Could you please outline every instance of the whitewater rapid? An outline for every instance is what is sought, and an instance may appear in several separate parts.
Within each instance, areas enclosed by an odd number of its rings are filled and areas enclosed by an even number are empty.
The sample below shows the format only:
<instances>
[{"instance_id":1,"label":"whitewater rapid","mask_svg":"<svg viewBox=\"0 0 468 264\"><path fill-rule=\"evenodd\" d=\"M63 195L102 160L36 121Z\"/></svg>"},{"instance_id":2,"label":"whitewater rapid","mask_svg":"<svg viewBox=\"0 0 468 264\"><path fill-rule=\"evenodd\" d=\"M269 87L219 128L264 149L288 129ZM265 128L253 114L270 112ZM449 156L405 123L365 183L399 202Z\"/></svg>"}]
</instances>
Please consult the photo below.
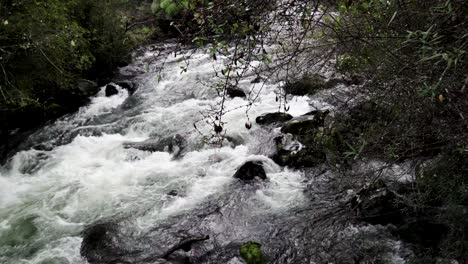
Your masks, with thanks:
<instances>
[{"instance_id":1,"label":"whitewater rapid","mask_svg":"<svg viewBox=\"0 0 468 264\"><path fill-rule=\"evenodd\" d=\"M179 60L188 53L173 54L168 52L163 59L153 60L155 51L146 50L134 63L120 70L122 75L133 73L132 80L138 84L138 90L132 95L125 89L118 87L119 93L110 97L105 96L104 88L76 113L64 117L38 131L27 140L31 147L17 153L0 171L0 262L5 264L28 263L86 263L80 255L81 233L84 227L100 219L123 215L139 215L136 220L140 228L152 226L155 222L190 210L210 196L225 191L224 187L236 180L231 177L240 165L249 160L263 160L269 180L260 187L250 202L260 211L270 212L298 206L303 202L303 173L279 167L267 157L272 145L267 131L254 124L251 130L245 128L246 119L245 110L246 100L242 98L228 98L226 108L230 110L223 118L226 135L243 142L236 146L225 144L219 147L204 143L200 132L194 129L193 124L201 120L201 113L221 100L215 90L207 84L218 80L212 69L223 66L221 60L215 61L204 51L191 52L190 64L186 72L181 73L181 67L187 62ZM150 152L123 148L125 142L139 142L147 139L171 136L180 133L189 143L189 149L182 158L175 160L170 153L163 152ZM276 80L269 80L261 90L261 94L248 113L251 119L263 113L276 112L278 108L276 91L281 83ZM311 111L314 104L324 107L322 102L313 102L307 97L295 97L290 103L290 115L297 116ZM240 88L247 92L258 89L259 85L250 82L256 76L250 75L240 82ZM202 124L198 129L209 135L211 127ZM167 194L176 189L180 196L174 197Z\"/></svg>"}]
</instances>

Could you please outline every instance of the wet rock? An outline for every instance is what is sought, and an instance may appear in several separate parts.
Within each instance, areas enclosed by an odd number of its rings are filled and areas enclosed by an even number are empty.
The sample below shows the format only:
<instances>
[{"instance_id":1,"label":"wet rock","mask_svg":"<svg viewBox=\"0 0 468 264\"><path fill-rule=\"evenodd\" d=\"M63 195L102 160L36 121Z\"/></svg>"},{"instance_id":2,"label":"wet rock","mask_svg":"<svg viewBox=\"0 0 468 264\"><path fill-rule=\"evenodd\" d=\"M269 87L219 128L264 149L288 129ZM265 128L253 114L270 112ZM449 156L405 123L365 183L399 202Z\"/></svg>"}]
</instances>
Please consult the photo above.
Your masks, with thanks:
<instances>
[{"instance_id":1,"label":"wet rock","mask_svg":"<svg viewBox=\"0 0 468 264\"><path fill-rule=\"evenodd\" d=\"M296 168L313 167L326 161L326 154L320 151L316 151L309 149L303 149L297 152L292 151L285 149L280 149L271 157L278 165L282 166L286 166Z\"/></svg>"},{"instance_id":2,"label":"wet rock","mask_svg":"<svg viewBox=\"0 0 468 264\"><path fill-rule=\"evenodd\" d=\"M308 75L296 81L287 84L283 87L284 91L288 94L300 96L311 95L315 93L320 90L331 88L336 85L336 81L327 81L324 77L317 74L312 75Z\"/></svg>"},{"instance_id":3,"label":"wet rock","mask_svg":"<svg viewBox=\"0 0 468 264\"><path fill-rule=\"evenodd\" d=\"M178 191L176 190L171 190L171 191L167 193L167 195L172 196L178 196Z\"/></svg>"},{"instance_id":4,"label":"wet rock","mask_svg":"<svg viewBox=\"0 0 468 264\"><path fill-rule=\"evenodd\" d=\"M136 90L137 89L137 85L133 82L129 81L118 81L120 82L116 82L116 84L125 89L129 92L130 95L132 95Z\"/></svg>"},{"instance_id":5,"label":"wet rock","mask_svg":"<svg viewBox=\"0 0 468 264\"><path fill-rule=\"evenodd\" d=\"M263 180L267 179L267 177L265 171L263 167L262 162L258 161L249 161L245 163L244 163L236 172L233 177L236 178L240 179L244 181L250 181L255 179L255 177L258 177Z\"/></svg>"},{"instance_id":6,"label":"wet rock","mask_svg":"<svg viewBox=\"0 0 468 264\"><path fill-rule=\"evenodd\" d=\"M266 79L261 76L258 76L253 80L250 82L254 84L256 83L260 83L265 81Z\"/></svg>"},{"instance_id":7,"label":"wet rock","mask_svg":"<svg viewBox=\"0 0 468 264\"><path fill-rule=\"evenodd\" d=\"M279 123L283 123L292 119L293 118L290 114L284 113L276 112L274 113L266 113L261 115L256 118L256 123L262 125L267 125Z\"/></svg>"},{"instance_id":8,"label":"wet rock","mask_svg":"<svg viewBox=\"0 0 468 264\"><path fill-rule=\"evenodd\" d=\"M81 79L76 82L76 85L80 91L84 96L91 96L97 93L99 89L96 83L92 81L84 79Z\"/></svg>"},{"instance_id":9,"label":"wet rock","mask_svg":"<svg viewBox=\"0 0 468 264\"><path fill-rule=\"evenodd\" d=\"M209 239L209 237L207 234L206 236L192 237L186 238L182 240L178 243L165 252L161 257L162 258L167 258L171 255L176 251L178 250L182 250L186 252L190 251L194 243L204 241Z\"/></svg>"},{"instance_id":10,"label":"wet rock","mask_svg":"<svg viewBox=\"0 0 468 264\"><path fill-rule=\"evenodd\" d=\"M290 135L283 135L275 138L276 150L275 154L271 157L278 165L282 166L286 166L294 168L312 167L319 164L324 162L326 160L326 156L323 151L319 150L313 145L306 146L296 139Z\"/></svg>"},{"instance_id":11,"label":"wet rock","mask_svg":"<svg viewBox=\"0 0 468 264\"><path fill-rule=\"evenodd\" d=\"M320 127L324 126L325 117L330 113L329 109L324 111L315 111L311 112L307 115L305 115L294 118L283 125L281 129L281 133L290 133L296 135L312 134L312 132L316 131Z\"/></svg>"},{"instance_id":12,"label":"wet rock","mask_svg":"<svg viewBox=\"0 0 468 264\"><path fill-rule=\"evenodd\" d=\"M186 141L181 135L177 134L174 136L161 139L149 139L142 142L130 142L124 143L124 148L134 148L140 150L154 152L158 151L161 152L163 151L174 154L174 158L178 158L182 156L182 152L186 147Z\"/></svg>"},{"instance_id":13,"label":"wet rock","mask_svg":"<svg viewBox=\"0 0 468 264\"><path fill-rule=\"evenodd\" d=\"M403 204L397 193L389 188L382 180L379 180L361 189L351 200L350 204L357 217L372 224L380 224L384 225L389 223L396 224L403 223L405 216L404 212L408 205Z\"/></svg>"},{"instance_id":14,"label":"wet rock","mask_svg":"<svg viewBox=\"0 0 468 264\"><path fill-rule=\"evenodd\" d=\"M119 257L131 253L121 248L119 241L123 239L119 235L118 229L116 224L111 222L100 222L86 228L83 233L83 239L80 251L81 256L85 257L89 263L118 263Z\"/></svg>"},{"instance_id":15,"label":"wet rock","mask_svg":"<svg viewBox=\"0 0 468 264\"><path fill-rule=\"evenodd\" d=\"M347 85L360 85L364 83L365 81L365 76L361 75L353 75L349 77L343 79L343 82Z\"/></svg>"},{"instance_id":16,"label":"wet rock","mask_svg":"<svg viewBox=\"0 0 468 264\"><path fill-rule=\"evenodd\" d=\"M245 92L241 89L236 87L227 87L226 90L227 95L232 98L238 97L243 98L247 97L246 96Z\"/></svg>"},{"instance_id":17,"label":"wet rock","mask_svg":"<svg viewBox=\"0 0 468 264\"><path fill-rule=\"evenodd\" d=\"M105 93L106 97L110 97L110 96L118 94L118 90L117 87L112 84L107 84L105 89Z\"/></svg>"}]
</instances>

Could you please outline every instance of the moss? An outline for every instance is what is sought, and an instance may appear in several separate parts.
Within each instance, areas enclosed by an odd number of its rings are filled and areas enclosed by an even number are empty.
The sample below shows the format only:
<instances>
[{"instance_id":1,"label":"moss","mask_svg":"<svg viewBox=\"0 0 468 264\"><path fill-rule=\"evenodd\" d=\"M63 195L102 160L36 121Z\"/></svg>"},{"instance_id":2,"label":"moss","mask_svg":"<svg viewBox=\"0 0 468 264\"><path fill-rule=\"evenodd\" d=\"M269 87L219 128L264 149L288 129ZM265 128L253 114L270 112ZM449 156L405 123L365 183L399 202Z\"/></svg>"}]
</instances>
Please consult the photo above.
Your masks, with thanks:
<instances>
[{"instance_id":1,"label":"moss","mask_svg":"<svg viewBox=\"0 0 468 264\"><path fill-rule=\"evenodd\" d=\"M241 246L240 250L240 254L243 259L248 263L246 264L261 264L266 263L265 258L261 249L261 245L258 243L251 241L249 241Z\"/></svg>"}]
</instances>

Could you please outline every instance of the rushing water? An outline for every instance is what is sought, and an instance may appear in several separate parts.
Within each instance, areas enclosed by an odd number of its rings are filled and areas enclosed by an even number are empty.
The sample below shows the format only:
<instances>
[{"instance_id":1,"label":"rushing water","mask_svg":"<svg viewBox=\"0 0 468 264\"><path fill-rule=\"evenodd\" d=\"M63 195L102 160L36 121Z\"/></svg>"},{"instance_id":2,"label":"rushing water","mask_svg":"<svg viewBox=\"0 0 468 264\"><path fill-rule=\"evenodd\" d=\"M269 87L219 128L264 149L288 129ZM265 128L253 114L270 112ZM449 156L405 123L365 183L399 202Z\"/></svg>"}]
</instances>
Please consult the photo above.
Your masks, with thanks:
<instances>
[{"instance_id":1,"label":"rushing water","mask_svg":"<svg viewBox=\"0 0 468 264\"><path fill-rule=\"evenodd\" d=\"M204 143L201 133L209 134L211 127L202 124L197 132L192 125L201 119L201 114L219 101L217 92L206 84L218 81L212 69L220 66L206 53L200 50L192 55L187 72L181 73L181 68L186 62L178 60L184 55L165 54L161 59L153 59L155 52L148 49L129 66L120 70L123 76L130 76L139 86L133 95L118 86L119 93L110 97L105 96L104 88L76 113L64 117L38 131L22 144L22 149L0 170L0 263L87 263L79 254L85 228L97 221L114 223L115 239L121 247L114 252L123 254L122 263L157 263L154 256L164 251L188 235L210 235L210 240L200 243L188 253L194 263L242 263L238 255L239 244L251 240L260 242L272 263L320 263L327 261L353 260L353 243L344 243L361 233L369 234L370 243L384 241L389 250L385 253L392 262L402 263L399 241L388 240L378 227L357 227L335 223L320 225L311 219L332 208L340 215L335 196L322 193L330 175L318 168L310 171L295 171L280 167L268 158L272 150L272 139L277 131L262 128L254 124L251 130L246 130L245 98L229 98L225 105L230 111L224 117L226 135L237 140L238 144L226 143L220 147ZM150 152L124 147L125 143L172 136L180 134L188 142L182 157L176 159L168 152ZM260 92L259 84L251 83L253 75L241 80L240 87L247 92L256 88L261 94L249 112L251 119L264 113L277 111L276 90L280 83L269 79ZM267 173L268 181L245 184L232 177L238 167L248 160L262 160ZM313 109L331 107L324 102L306 97L295 97L290 100L290 114L296 117ZM177 196L167 194L174 190L178 192ZM164 69L159 72L164 60Z\"/></svg>"}]
</instances>

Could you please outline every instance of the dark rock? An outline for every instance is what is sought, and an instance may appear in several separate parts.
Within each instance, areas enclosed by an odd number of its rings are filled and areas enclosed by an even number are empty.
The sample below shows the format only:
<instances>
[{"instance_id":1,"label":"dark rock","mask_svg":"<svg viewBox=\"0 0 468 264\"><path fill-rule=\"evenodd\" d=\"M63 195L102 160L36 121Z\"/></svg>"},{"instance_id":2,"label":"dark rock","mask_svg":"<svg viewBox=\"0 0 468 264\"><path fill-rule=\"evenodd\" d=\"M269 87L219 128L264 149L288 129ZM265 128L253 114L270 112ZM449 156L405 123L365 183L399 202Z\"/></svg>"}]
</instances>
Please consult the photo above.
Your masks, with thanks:
<instances>
[{"instance_id":1,"label":"dark rock","mask_svg":"<svg viewBox=\"0 0 468 264\"><path fill-rule=\"evenodd\" d=\"M282 166L286 166L296 168L313 167L326 161L326 156L324 152L315 150L313 149L305 148L299 151L293 151L285 149L280 149L271 157L278 165Z\"/></svg>"},{"instance_id":2,"label":"dark rock","mask_svg":"<svg viewBox=\"0 0 468 264\"><path fill-rule=\"evenodd\" d=\"M124 250L120 247L119 243L123 238L118 236L118 228L116 224L111 222L101 222L88 227L83 231L83 239L80 251L81 256L85 257L89 263L118 263L119 257L131 253Z\"/></svg>"},{"instance_id":3,"label":"dark rock","mask_svg":"<svg viewBox=\"0 0 468 264\"><path fill-rule=\"evenodd\" d=\"M226 90L227 95L232 98L238 97L245 98L246 96L245 92L241 89L236 87L227 87Z\"/></svg>"},{"instance_id":4,"label":"dark rock","mask_svg":"<svg viewBox=\"0 0 468 264\"><path fill-rule=\"evenodd\" d=\"M274 113L266 113L261 115L256 118L256 123L262 125L268 125L278 123L282 123L290 120L293 118L290 114L284 113L276 112Z\"/></svg>"},{"instance_id":5,"label":"dark rock","mask_svg":"<svg viewBox=\"0 0 468 264\"><path fill-rule=\"evenodd\" d=\"M190 251L192 247L193 244L197 242L204 241L209 239L209 237L207 234L206 236L196 237L192 237L186 238L182 240L178 243L165 252L161 257L162 258L167 258L176 251L181 249L186 252Z\"/></svg>"},{"instance_id":6,"label":"dark rock","mask_svg":"<svg viewBox=\"0 0 468 264\"><path fill-rule=\"evenodd\" d=\"M178 195L178 191L176 190L171 190L171 191L167 193L167 195L172 196L177 196Z\"/></svg>"},{"instance_id":7,"label":"dark rock","mask_svg":"<svg viewBox=\"0 0 468 264\"><path fill-rule=\"evenodd\" d=\"M343 81L346 85L360 85L364 83L365 79L365 77L361 75L353 75L347 78L344 78Z\"/></svg>"},{"instance_id":8,"label":"dark rock","mask_svg":"<svg viewBox=\"0 0 468 264\"><path fill-rule=\"evenodd\" d=\"M429 247L436 248L438 245L449 232L449 227L443 224L435 222L435 219L431 219L431 217L422 217L418 218L414 217L406 220L404 224L400 225L394 230L393 229L392 234L407 242L420 245L427 248Z\"/></svg>"},{"instance_id":9,"label":"dark rock","mask_svg":"<svg viewBox=\"0 0 468 264\"><path fill-rule=\"evenodd\" d=\"M307 95L307 94L311 95L315 93L320 90L331 88L335 85L331 82L327 82L326 79L322 76L316 74L314 75L308 75L296 81L290 83L286 83L286 84L283 88L285 93L293 95L302 96Z\"/></svg>"},{"instance_id":10,"label":"dark rock","mask_svg":"<svg viewBox=\"0 0 468 264\"><path fill-rule=\"evenodd\" d=\"M129 81L118 81L120 82L116 82L116 84L125 89L129 92L130 95L132 95L136 90L137 89L137 85L133 82Z\"/></svg>"},{"instance_id":11,"label":"dark rock","mask_svg":"<svg viewBox=\"0 0 468 264\"><path fill-rule=\"evenodd\" d=\"M271 157L278 165L282 166L286 166L296 168L312 167L322 163L326 160L326 156L324 152L317 148L315 144L310 144L306 146L290 135L283 135L274 139L276 147L276 153Z\"/></svg>"},{"instance_id":12,"label":"dark rock","mask_svg":"<svg viewBox=\"0 0 468 264\"><path fill-rule=\"evenodd\" d=\"M233 177L236 178L240 179L244 181L250 181L258 177L263 180L267 179L267 177L265 171L261 162L259 161L249 161L245 163L236 171L236 172Z\"/></svg>"},{"instance_id":13,"label":"dark rock","mask_svg":"<svg viewBox=\"0 0 468 264\"><path fill-rule=\"evenodd\" d=\"M258 76L253 80L250 82L255 84L256 83L260 83L265 81L265 79L263 77L259 76Z\"/></svg>"},{"instance_id":14,"label":"dark rock","mask_svg":"<svg viewBox=\"0 0 468 264\"><path fill-rule=\"evenodd\" d=\"M323 127L325 118L329 113L329 109L324 111L314 111L307 115L296 117L284 124L280 131L283 133L290 133L296 135L312 134L315 131L320 127Z\"/></svg>"},{"instance_id":15,"label":"dark rock","mask_svg":"<svg viewBox=\"0 0 468 264\"><path fill-rule=\"evenodd\" d=\"M389 188L383 181L379 180L361 189L350 201L352 210L356 213L357 217L372 224L380 224L384 225L390 223L395 224L399 224L403 222L405 217L406 217L404 213L407 207L398 197L397 193Z\"/></svg>"},{"instance_id":16,"label":"dark rock","mask_svg":"<svg viewBox=\"0 0 468 264\"><path fill-rule=\"evenodd\" d=\"M105 89L105 93L106 97L110 97L110 96L118 94L118 88L111 84L107 84Z\"/></svg>"},{"instance_id":17,"label":"dark rock","mask_svg":"<svg viewBox=\"0 0 468 264\"><path fill-rule=\"evenodd\" d=\"M174 158L178 158L182 155L182 151L186 148L186 141L181 135L177 134L174 136L161 139L149 139L145 141L141 142L130 142L124 143L124 148L133 148L145 151L155 152L158 151L165 151L173 154Z\"/></svg>"},{"instance_id":18,"label":"dark rock","mask_svg":"<svg viewBox=\"0 0 468 264\"><path fill-rule=\"evenodd\" d=\"M81 80L77 80L76 85L80 91L84 96L91 96L97 93L99 89L96 83L92 81L84 79L79 79Z\"/></svg>"}]
</instances>

